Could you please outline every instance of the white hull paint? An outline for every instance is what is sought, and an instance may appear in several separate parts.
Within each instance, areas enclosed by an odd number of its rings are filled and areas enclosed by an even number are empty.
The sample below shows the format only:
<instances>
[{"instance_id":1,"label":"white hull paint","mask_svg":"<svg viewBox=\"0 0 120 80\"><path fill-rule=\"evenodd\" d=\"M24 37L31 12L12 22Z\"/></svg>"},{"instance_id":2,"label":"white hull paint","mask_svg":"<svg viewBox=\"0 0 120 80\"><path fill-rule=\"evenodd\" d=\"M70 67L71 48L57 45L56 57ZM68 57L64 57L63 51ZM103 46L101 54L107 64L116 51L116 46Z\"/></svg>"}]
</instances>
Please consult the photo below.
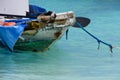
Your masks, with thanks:
<instances>
[{"instance_id":1,"label":"white hull paint","mask_svg":"<svg viewBox=\"0 0 120 80\"><path fill-rule=\"evenodd\" d=\"M46 40L51 39L49 40L53 39L57 39L55 37L55 33L60 32L61 32L61 37L63 34L69 27L63 27L61 28L56 28L48 30L39 30L39 31L35 36L34 35L32 39L35 40L43 40L48 39Z\"/></svg>"}]
</instances>

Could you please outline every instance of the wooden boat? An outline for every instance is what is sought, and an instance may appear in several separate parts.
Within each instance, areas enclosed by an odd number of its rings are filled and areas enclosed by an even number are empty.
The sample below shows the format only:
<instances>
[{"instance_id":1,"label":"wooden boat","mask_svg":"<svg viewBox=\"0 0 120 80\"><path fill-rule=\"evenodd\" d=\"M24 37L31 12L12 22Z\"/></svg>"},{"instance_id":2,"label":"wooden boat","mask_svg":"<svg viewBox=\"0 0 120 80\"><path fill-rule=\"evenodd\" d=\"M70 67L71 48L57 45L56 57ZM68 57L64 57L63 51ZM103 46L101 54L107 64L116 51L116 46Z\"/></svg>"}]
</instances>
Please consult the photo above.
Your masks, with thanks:
<instances>
[{"instance_id":1,"label":"wooden boat","mask_svg":"<svg viewBox=\"0 0 120 80\"><path fill-rule=\"evenodd\" d=\"M69 27L72 26L79 28L80 28L79 25L75 24L76 22L76 20L84 27L88 25L90 21L89 19L81 17L75 17L74 12L70 11L67 12L57 13L56 14L50 11L46 11L46 9L38 7L38 6L29 5L29 4L28 0L11 0L11 4L6 0L2 0L0 4L0 42L0 48L4 48L12 52L17 50L26 51L45 51L56 41L62 37L64 33L68 31ZM1 18L1 16L3 17L4 15L4 18Z\"/></svg>"},{"instance_id":2,"label":"wooden boat","mask_svg":"<svg viewBox=\"0 0 120 80\"><path fill-rule=\"evenodd\" d=\"M69 28L71 26L75 23L75 16L73 12L71 11L68 12L58 13L57 12L56 17L54 22L47 23L39 22L36 20L35 20L28 22L28 24L21 36L21 38L19 38L14 47L15 51L16 49L18 50L27 51L25 50L30 51L43 51L47 50L50 46L52 44L61 37L62 37L62 36Z\"/></svg>"}]
</instances>

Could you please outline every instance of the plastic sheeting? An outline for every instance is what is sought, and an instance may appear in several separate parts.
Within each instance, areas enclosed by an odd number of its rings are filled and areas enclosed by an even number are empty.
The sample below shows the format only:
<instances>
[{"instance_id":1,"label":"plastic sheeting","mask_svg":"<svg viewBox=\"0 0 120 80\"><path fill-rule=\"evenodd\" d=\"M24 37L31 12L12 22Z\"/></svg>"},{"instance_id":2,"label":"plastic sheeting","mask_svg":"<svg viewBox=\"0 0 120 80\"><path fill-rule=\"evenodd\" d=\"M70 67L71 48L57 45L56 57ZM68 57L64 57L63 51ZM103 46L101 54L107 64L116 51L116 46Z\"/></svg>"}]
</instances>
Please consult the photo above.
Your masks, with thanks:
<instances>
[{"instance_id":1,"label":"plastic sheeting","mask_svg":"<svg viewBox=\"0 0 120 80\"><path fill-rule=\"evenodd\" d=\"M13 48L20 35L21 35L26 25L24 24L20 24L22 25L8 26L0 26L0 46L5 48L11 51L13 51Z\"/></svg>"}]
</instances>

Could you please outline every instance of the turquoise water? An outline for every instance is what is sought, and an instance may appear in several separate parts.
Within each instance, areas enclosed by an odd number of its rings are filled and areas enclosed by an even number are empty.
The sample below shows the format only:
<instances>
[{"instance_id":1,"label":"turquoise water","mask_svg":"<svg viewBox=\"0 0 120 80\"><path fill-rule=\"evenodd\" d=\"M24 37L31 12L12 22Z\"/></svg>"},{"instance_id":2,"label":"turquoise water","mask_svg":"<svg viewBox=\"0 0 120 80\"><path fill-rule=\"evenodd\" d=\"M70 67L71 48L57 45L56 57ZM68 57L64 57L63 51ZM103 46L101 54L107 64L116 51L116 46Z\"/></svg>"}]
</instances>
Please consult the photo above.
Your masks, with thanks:
<instances>
[{"instance_id":1,"label":"turquoise water","mask_svg":"<svg viewBox=\"0 0 120 80\"><path fill-rule=\"evenodd\" d=\"M109 47L102 44L100 50L97 50L97 41L90 37L90 36L80 29L71 27L69 31L69 35L68 40L65 40L65 35L58 41L47 51L43 53L39 52L37 53L31 52L27 52L8 54L5 50L1 50L0 53L0 80L119 80L120 78L120 50L114 48L112 54L109 50ZM120 4L119 6L120 2L119 0L74 0L76 1L70 0L47 0L49 1L41 0L30 0L30 3L38 5L50 10L57 12L62 12L71 10L75 12L76 16L80 16L89 18L91 19L91 23L85 28L92 33L100 39L111 44L115 45L120 46L120 34L119 36L120 30Z\"/></svg>"}]
</instances>

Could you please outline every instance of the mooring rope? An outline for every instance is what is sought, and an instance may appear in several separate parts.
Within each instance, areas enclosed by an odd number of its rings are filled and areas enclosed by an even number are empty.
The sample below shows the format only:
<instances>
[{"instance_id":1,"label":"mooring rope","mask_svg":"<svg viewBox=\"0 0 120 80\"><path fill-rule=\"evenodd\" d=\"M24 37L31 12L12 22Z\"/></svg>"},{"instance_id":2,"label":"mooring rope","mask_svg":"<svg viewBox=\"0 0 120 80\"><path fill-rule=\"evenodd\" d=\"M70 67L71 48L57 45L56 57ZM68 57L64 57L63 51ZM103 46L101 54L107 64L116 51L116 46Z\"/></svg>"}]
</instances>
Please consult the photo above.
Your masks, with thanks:
<instances>
[{"instance_id":1,"label":"mooring rope","mask_svg":"<svg viewBox=\"0 0 120 80\"><path fill-rule=\"evenodd\" d=\"M95 36L89 32L85 29L84 28L79 22L77 22L77 26L78 24L83 31L84 31L96 40L97 40L98 44L98 49L100 49L100 43L102 43L108 46L109 46L111 52L113 52L112 49L115 48L120 49L120 47L111 45L112 44L108 44L108 43L103 41L99 39Z\"/></svg>"}]
</instances>

